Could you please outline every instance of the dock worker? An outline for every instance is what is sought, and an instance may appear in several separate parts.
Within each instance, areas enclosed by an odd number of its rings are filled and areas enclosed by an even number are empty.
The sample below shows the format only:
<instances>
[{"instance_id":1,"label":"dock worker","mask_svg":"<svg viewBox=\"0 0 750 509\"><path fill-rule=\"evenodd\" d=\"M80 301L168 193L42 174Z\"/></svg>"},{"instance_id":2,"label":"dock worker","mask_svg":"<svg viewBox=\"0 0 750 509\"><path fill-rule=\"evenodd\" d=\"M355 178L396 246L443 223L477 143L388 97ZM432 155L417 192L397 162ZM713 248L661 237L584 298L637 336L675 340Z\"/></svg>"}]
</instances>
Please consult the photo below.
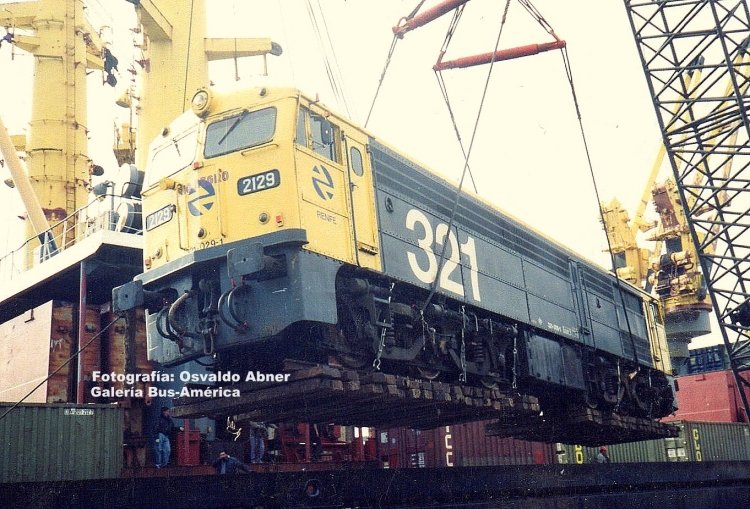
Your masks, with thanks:
<instances>
[{"instance_id":1,"label":"dock worker","mask_svg":"<svg viewBox=\"0 0 750 509\"><path fill-rule=\"evenodd\" d=\"M168 407L162 407L159 417L154 427L153 438L153 443L154 461L156 468L165 467L169 463L171 451L170 435L175 428L175 426L170 414Z\"/></svg>"},{"instance_id":2,"label":"dock worker","mask_svg":"<svg viewBox=\"0 0 750 509\"><path fill-rule=\"evenodd\" d=\"M237 474L240 470L247 473L251 472L250 468L244 463L226 453L225 450L220 451L217 459L212 464L215 469L217 474L222 475L232 475Z\"/></svg>"},{"instance_id":3,"label":"dock worker","mask_svg":"<svg viewBox=\"0 0 750 509\"><path fill-rule=\"evenodd\" d=\"M608 455L608 450L606 446L601 446L599 449L599 453L597 454L596 459L597 463L603 464L606 463L610 463L610 459Z\"/></svg>"}]
</instances>

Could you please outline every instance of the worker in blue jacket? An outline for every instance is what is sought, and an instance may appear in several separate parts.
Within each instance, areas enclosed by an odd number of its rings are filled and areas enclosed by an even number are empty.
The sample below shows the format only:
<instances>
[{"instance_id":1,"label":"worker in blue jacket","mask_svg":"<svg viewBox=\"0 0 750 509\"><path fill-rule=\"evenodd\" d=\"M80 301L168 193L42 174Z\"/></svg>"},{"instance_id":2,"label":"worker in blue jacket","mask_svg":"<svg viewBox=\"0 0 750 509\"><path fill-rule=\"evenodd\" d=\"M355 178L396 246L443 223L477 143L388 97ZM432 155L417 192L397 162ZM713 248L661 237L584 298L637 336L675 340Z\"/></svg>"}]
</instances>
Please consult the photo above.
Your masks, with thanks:
<instances>
[{"instance_id":1,"label":"worker in blue jacket","mask_svg":"<svg viewBox=\"0 0 750 509\"><path fill-rule=\"evenodd\" d=\"M154 461L156 468L166 467L169 462L171 451L170 436L175 427L174 423L170 415L168 407L162 407L161 412L155 425L153 432L153 443Z\"/></svg>"},{"instance_id":2,"label":"worker in blue jacket","mask_svg":"<svg viewBox=\"0 0 750 509\"><path fill-rule=\"evenodd\" d=\"M250 468L244 463L226 453L223 449L219 454L217 459L212 464L218 475L232 475L236 474L241 470L247 473L251 472Z\"/></svg>"}]
</instances>

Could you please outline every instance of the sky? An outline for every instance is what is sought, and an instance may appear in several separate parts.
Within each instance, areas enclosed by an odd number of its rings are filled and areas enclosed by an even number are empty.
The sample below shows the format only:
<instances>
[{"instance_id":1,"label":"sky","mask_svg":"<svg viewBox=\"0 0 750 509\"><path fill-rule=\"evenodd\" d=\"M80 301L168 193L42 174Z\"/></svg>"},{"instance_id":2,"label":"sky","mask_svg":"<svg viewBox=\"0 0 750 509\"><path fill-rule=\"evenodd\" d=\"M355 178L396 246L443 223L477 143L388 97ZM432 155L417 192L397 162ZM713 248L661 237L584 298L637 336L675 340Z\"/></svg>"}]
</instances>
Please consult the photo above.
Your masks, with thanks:
<instances>
[{"instance_id":1,"label":"sky","mask_svg":"<svg viewBox=\"0 0 750 509\"><path fill-rule=\"evenodd\" d=\"M479 194L516 218L605 267L610 266L596 198L571 91L559 50L493 65L470 162ZM592 2L588 0L538 0L535 5L561 39L565 39L593 170L602 201L616 196L631 211L636 207L660 142L660 133L623 2ZM433 68L450 20L449 14L399 40L368 126L370 133L454 181L458 180L465 164ZM234 62L211 64L211 79L219 86L252 86L259 82L291 85L319 98L337 112L347 114L347 107L338 101L327 80L319 41L305 3L299 0L265 0L259 3L236 0L209 0L207 35L217 37L270 37L284 48L283 56L268 58L268 78L259 77L259 58L240 59L237 64L240 81L236 81ZM329 59L336 62L350 118L364 125L393 38L391 27L417 5L418 0L310 0L314 11L323 13L329 36L323 35ZM112 105L128 84L129 75L123 71L117 88L102 87L100 74L89 77L91 155L107 169L116 170L110 151L113 122L127 120L127 112ZM505 2L469 1L444 60L494 50ZM2 99L0 113L11 132L21 132L27 124L30 107L30 89L20 83L32 74L31 57L0 46L0 66L19 78L1 82ZM443 75L463 140L468 145L490 66L445 71ZM132 5L124 0L88 0L90 18L110 27L103 32L122 64L131 58L134 21ZM553 40L516 1L511 3L499 43L502 48ZM21 245L14 235L21 207L15 193L0 184L0 199L11 212L0 228L0 253ZM438 2L427 0L424 9Z\"/></svg>"}]
</instances>

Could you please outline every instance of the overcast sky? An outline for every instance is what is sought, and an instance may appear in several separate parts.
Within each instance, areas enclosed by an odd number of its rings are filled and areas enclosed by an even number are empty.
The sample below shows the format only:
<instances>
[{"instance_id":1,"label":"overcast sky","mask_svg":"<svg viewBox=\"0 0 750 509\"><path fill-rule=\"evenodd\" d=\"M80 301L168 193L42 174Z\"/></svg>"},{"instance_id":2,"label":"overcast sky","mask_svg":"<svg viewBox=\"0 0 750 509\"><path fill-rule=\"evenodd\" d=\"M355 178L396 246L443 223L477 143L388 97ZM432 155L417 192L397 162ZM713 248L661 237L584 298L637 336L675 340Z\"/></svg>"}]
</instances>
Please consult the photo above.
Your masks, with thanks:
<instances>
[{"instance_id":1,"label":"overcast sky","mask_svg":"<svg viewBox=\"0 0 750 509\"><path fill-rule=\"evenodd\" d=\"M495 63L470 163L481 195L505 211L574 250L608 268L609 262L603 251L606 245L571 93L559 50L519 60ZM617 197L632 210L636 206L661 138L623 3L585 0L538 0L535 5L562 39L567 40L574 81L594 169L602 199ZM408 34L398 44L368 128L376 136L456 182L463 167L463 159L432 68L446 33L450 14L431 25ZM318 41L304 1L296 0L265 0L259 3L234 0L208 0L208 35L218 37L270 37L283 46L284 55L269 59L269 81L292 85L314 95L339 112L346 113L329 86ZM363 125L392 39L391 27L414 8L419 1L311 0L315 12L322 7L351 117ZM111 105L128 83L127 62L133 54L130 29L136 24L131 5L124 0L89 0L91 18L113 27L104 31L105 39L111 39L123 73L116 91L102 86L96 72L90 79L91 156L114 170L114 160L108 151L112 143L112 122L127 119L125 111ZM505 2L474 0L468 3L445 59L493 51ZM30 107L31 58L16 50L13 60L9 46L0 47L0 67L17 79L0 82L1 101L0 113L12 132L19 132L27 126ZM470 69L443 72L463 137L468 144L489 65ZM518 3L512 1L499 47L503 48L552 40ZM21 208L15 194L0 184L0 199L13 205L1 229L0 253L21 244L12 235ZM234 62L211 65L211 77L218 85L235 86ZM258 59L239 60L240 86L258 83ZM437 2L428 0L425 9Z\"/></svg>"}]
</instances>

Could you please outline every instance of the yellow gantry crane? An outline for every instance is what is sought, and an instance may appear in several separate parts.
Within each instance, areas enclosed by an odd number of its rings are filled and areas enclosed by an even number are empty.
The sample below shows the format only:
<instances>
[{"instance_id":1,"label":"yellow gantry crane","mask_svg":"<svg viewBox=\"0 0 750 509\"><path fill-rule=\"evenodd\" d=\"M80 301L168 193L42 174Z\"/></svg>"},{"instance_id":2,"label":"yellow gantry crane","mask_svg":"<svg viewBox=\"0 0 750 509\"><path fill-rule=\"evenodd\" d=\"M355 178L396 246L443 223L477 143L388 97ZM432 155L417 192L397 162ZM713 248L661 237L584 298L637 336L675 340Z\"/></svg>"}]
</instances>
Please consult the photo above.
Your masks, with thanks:
<instances>
[{"instance_id":1,"label":"yellow gantry crane","mask_svg":"<svg viewBox=\"0 0 750 509\"><path fill-rule=\"evenodd\" d=\"M601 204L602 218L617 275L621 278L659 296L664 308L666 329L673 365L679 366L689 358L688 345L692 338L710 333L709 314L711 310L698 260L697 253L674 180L668 179L662 183L656 183L667 153L662 143L653 163L632 222L627 211L618 199ZM682 79L684 88L689 91L700 80L702 59L697 57L688 68ZM646 240L656 242L651 249L641 247L637 238L639 232L650 232ZM645 216L648 205L653 202L659 217L657 221L646 221ZM689 115L679 111L679 105L675 105L672 112L682 124L689 122Z\"/></svg>"},{"instance_id":2,"label":"yellow gantry crane","mask_svg":"<svg viewBox=\"0 0 750 509\"><path fill-rule=\"evenodd\" d=\"M86 74L88 69L103 69L102 46L97 33L87 21L82 0L38 0L31 2L15 2L0 6L0 22L6 30L5 40L34 55L34 82L32 94L32 111L27 140L19 141L17 148L25 151L30 183L48 221L52 224L62 221L87 203L91 161L88 155ZM26 227L27 238L35 237L37 233L29 220ZM61 245L67 243L70 239L63 239ZM72 228L69 235L75 236Z\"/></svg>"},{"instance_id":3,"label":"yellow gantry crane","mask_svg":"<svg viewBox=\"0 0 750 509\"><path fill-rule=\"evenodd\" d=\"M206 38L206 0L183 1L167 0L127 0L134 5L143 31L144 72L140 73L139 103L137 107L138 125L134 142L139 152L136 158L138 168L144 168L148 145L172 120L191 107L190 102L195 91L210 83L207 62L253 56L281 55L281 46L267 38Z\"/></svg>"},{"instance_id":4,"label":"yellow gantry crane","mask_svg":"<svg viewBox=\"0 0 750 509\"><path fill-rule=\"evenodd\" d=\"M88 154L87 99L86 75L89 70L103 70L103 82L114 86L117 61L85 17L85 0L37 0L30 2L14 2L0 6L0 20L7 33L2 40L33 55L35 64L31 119L27 138L13 136L15 149L24 151L29 185L16 185L19 190L30 189L36 197L49 224L57 226L48 238L55 238L54 251L65 249L81 238L81 227L75 212L88 204L91 172L96 168ZM143 36L143 72L139 72L140 82L137 105L127 102L137 115L138 127L126 126L121 145L114 148L119 161L134 162L134 148L140 149L137 161L144 167L148 145L171 120L190 107L189 101L195 90L209 83L208 62L213 60L282 54L280 46L266 38L206 38L206 0L186 2L171 0L127 0L135 6ZM41 234L31 220L26 224L26 238L31 239ZM35 262L28 258L26 265L30 268ZM22 174L17 172L13 180L21 178ZM23 201L30 204L36 200L30 198ZM31 218L39 215L29 212Z\"/></svg>"}]
</instances>

